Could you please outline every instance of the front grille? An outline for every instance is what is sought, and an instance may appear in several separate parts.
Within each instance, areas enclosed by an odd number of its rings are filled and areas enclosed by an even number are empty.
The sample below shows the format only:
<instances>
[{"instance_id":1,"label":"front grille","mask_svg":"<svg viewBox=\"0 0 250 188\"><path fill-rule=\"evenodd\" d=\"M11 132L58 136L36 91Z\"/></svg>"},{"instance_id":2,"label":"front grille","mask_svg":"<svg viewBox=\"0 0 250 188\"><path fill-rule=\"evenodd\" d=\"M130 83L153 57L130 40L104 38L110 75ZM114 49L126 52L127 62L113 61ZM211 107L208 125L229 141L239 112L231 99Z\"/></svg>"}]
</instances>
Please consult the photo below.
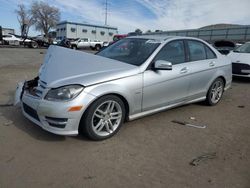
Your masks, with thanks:
<instances>
[{"instance_id":1,"label":"front grille","mask_svg":"<svg viewBox=\"0 0 250 188\"><path fill-rule=\"evenodd\" d=\"M26 113L30 116L38 121L40 121L40 120L36 111L37 110L35 110L29 106L27 104L23 103L23 108L25 112Z\"/></svg>"},{"instance_id":2,"label":"front grille","mask_svg":"<svg viewBox=\"0 0 250 188\"><path fill-rule=\"evenodd\" d=\"M241 63L232 63L232 70L233 74L247 75L250 73L242 73L241 70L250 70L250 65Z\"/></svg>"}]
</instances>

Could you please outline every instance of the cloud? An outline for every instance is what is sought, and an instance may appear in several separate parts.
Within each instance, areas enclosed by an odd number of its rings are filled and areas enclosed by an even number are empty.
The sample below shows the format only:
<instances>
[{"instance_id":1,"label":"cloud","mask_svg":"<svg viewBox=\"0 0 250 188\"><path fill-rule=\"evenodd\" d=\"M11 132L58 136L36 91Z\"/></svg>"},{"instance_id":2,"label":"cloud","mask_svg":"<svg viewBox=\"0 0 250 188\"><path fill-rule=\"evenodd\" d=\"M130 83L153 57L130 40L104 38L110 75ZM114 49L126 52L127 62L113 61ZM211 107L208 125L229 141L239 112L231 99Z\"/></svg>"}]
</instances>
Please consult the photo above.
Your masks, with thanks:
<instances>
[{"instance_id":1,"label":"cloud","mask_svg":"<svg viewBox=\"0 0 250 188\"><path fill-rule=\"evenodd\" d=\"M124 2L123 6L120 7L116 5L114 0L111 5L110 3L111 9L109 6L108 17L108 25L114 26L118 27L119 31L124 32L134 31L137 28L144 29L144 30L148 28L147 26L146 28L146 22L141 20L143 17L143 13L138 13L138 7L134 7L131 3ZM104 7L104 3L105 2L101 3L97 1L77 0L70 0L72 1L64 0L56 0L56 2L55 6L56 6L62 10L63 12L67 12L73 14L78 15L78 20L83 20L86 22L103 25L104 23L104 12L105 14ZM124 5L128 5L127 6L125 10ZM69 21L73 21L75 20L71 20Z\"/></svg>"},{"instance_id":2,"label":"cloud","mask_svg":"<svg viewBox=\"0 0 250 188\"><path fill-rule=\"evenodd\" d=\"M241 0L240 2L233 0L211 0L207 1L193 0L185 0L165 1L161 0L157 1L147 0L136 0L143 5L147 7L155 14L157 18L153 21L153 25L158 28L165 30L179 29L196 28L211 24L222 23L248 24L249 24L250 11L249 10L250 4L250 0Z\"/></svg>"},{"instance_id":3,"label":"cloud","mask_svg":"<svg viewBox=\"0 0 250 188\"><path fill-rule=\"evenodd\" d=\"M134 0L126 1L108 0L108 23L109 25L118 27L120 33L125 33L133 31L138 28L144 31L149 30L147 29L154 30L158 29L165 30L172 30L197 28L211 24L222 23L249 24L250 13L249 9L250 5L250 0L242 0L238 1L232 0L211 0L207 1L195 0ZM66 19L69 21L85 22L95 24L104 25L104 7L105 0L43 0L50 4L59 8L62 12L62 19ZM8 0L13 4L17 4L21 2L29 4L34 0Z\"/></svg>"},{"instance_id":4,"label":"cloud","mask_svg":"<svg viewBox=\"0 0 250 188\"><path fill-rule=\"evenodd\" d=\"M197 28L210 24L223 23L249 24L250 11L248 9L250 6L250 0L241 0L240 2L233 0L212 0L208 1L192 0L134 0L134 3L127 1L120 2L113 0L109 1L109 6L108 25L117 26L121 32L128 32L139 28L145 31L149 29L153 30L157 29L168 30L178 29ZM94 0L90 1L84 0L56 0L57 4L62 7L64 11L78 14L83 19L87 21L102 24L104 23L104 1L102 2ZM149 12L153 16L149 17ZM118 6L113 4L120 4Z\"/></svg>"}]
</instances>

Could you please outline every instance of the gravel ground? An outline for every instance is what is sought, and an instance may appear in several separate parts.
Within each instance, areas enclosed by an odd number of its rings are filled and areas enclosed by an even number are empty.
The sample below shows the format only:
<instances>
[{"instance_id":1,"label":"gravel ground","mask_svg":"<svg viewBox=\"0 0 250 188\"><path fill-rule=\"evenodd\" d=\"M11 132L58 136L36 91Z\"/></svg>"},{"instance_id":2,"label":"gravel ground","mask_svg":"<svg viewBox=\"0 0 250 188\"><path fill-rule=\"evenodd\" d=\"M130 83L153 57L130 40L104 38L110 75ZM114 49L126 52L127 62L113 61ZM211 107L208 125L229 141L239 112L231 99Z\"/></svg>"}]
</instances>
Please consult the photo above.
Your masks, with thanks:
<instances>
[{"instance_id":1,"label":"gravel ground","mask_svg":"<svg viewBox=\"0 0 250 188\"><path fill-rule=\"evenodd\" d=\"M163 112L124 124L118 134L112 138L101 142L90 141L82 136L72 137L57 136L46 132L23 117L20 109L10 106L5 107L0 106L0 188L11 187L100 187L144 187L203 188L207 187L230 188L250 188L250 79L234 79L231 89L224 93L223 99L217 106L209 107L201 103L188 105ZM45 49L0 48L0 87L0 104L12 103L17 81L34 78L47 50ZM193 166L189 164L195 157L216 152L216 157L200 162L198 166ZM174 119L187 121L199 125L206 125L206 129L199 129L171 123Z\"/></svg>"}]
</instances>

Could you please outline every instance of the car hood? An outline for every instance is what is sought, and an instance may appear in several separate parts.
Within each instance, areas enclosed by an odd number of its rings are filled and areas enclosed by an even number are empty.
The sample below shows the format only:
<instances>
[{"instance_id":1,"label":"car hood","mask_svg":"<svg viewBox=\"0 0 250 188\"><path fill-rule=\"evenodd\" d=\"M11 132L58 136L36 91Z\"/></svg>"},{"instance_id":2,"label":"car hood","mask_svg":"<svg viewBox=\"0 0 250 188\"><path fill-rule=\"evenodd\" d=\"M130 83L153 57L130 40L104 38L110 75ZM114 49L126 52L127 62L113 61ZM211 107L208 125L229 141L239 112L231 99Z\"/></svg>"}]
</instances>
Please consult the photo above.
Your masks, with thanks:
<instances>
[{"instance_id":1,"label":"car hood","mask_svg":"<svg viewBox=\"0 0 250 188\"><path fill-rule=\"evenodd\" d=\"M64 85L75 84L80 84L86 86L117 79L137 74L139 73L139 68L136 66L128 64L118 61L92 54L74 50L69 49L57 46L51 45L48 50L43 63L39 71L39 78L48 88L59 87Z\"/></svg>"},{"instance_id":2,"label":"car hood","mask_svg":"<svg viewBox=\"0 0 250 188\"><path fill-rule=\"evenodd\" d=\"M233 52L233 51L231 52L227 55L231 60L233 63L240 63L249 64L250 66L250 53L241 53Z\"/></svg>"}]
</instances>

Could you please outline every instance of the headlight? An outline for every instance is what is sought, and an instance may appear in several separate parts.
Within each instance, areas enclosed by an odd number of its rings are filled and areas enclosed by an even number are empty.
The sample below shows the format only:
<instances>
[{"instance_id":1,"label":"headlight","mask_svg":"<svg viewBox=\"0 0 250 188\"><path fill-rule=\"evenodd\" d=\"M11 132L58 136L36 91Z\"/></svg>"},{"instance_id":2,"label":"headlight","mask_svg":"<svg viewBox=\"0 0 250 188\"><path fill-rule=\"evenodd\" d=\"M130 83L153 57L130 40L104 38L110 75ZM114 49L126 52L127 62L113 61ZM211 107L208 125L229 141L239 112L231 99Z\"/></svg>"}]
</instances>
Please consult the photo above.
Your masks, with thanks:
<instances>
[{"instance_id":1,"label":"headlight","mask_svg":"<svg viewBox=\"0 0 250 188\"><path fill-rule=\"evenodd\" d=\"M64 86L62 87L49 90L49 91L45 97L46 100L53 101L61 101L70 100L74 98L80 94L84 87L80 85L67 85L69 86Z\"/></svg>"}]
</instances>

